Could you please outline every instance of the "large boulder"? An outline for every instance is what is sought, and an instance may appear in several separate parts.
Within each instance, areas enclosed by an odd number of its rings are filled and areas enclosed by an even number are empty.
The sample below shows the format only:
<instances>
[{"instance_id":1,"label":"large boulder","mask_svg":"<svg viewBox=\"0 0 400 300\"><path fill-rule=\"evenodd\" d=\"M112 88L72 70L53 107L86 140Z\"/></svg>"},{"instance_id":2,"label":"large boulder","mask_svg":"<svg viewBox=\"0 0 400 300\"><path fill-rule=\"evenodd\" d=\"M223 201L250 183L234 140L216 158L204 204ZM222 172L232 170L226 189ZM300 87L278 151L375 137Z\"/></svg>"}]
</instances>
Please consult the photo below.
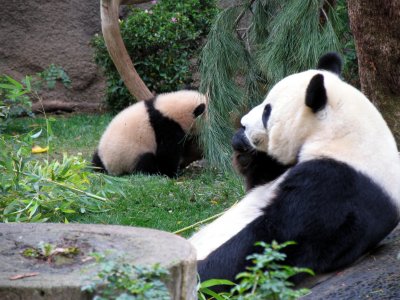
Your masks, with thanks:
<instances>
[{"instance_id":1,"label":"large boulder","mask_svg":"<svg viewBox=\"0 0 400 300\"><path fill-rule=\"evenodd\" d=\"M66 103L65 107L75 110L88 109L98 109L103 97L105 88L105 81L93 59L93 50L90 46L90 41L94 34L101 32L100 9L100 0L85 0L50 1L34 0L27 1L21 0L2 1L0 13L0 74L7 74L15 78L20 79L26 75L31 75L44 70L52 63L62 67L68 74L72 81L72 89L67 89L61 85L57 85L56 89L42 93L44 103L50 107Z\"/></svg>"},{"instance_id":2,"label":"large boulder","mask_svg":"<svg viewBox=\"0 0 400 300\"><path fill-rule=\"evenodd\" d=\"M341 271L315 278L318 283L311 290L311 294L301 299L320 300L334 300L339 299L343 300L370 299L378 299L382 300L387 299L400 299L400 260L397 258L400 251L400 224L382 243L367 255L351 266ZM312 285L310 281L309 285Z\"/></svg>"}]
</instances>

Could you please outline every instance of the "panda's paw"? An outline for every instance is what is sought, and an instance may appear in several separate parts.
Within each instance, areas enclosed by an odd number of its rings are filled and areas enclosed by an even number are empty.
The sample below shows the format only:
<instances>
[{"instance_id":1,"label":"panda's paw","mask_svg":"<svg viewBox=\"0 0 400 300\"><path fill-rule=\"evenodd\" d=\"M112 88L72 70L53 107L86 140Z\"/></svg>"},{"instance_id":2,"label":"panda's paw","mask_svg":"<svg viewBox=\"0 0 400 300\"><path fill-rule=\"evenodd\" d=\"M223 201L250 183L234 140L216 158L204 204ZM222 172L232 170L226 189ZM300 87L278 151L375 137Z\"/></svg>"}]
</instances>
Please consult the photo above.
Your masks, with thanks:
<instances>
[{"instance_id":1,"label":"panda's paw","mask_svg":"<svg viewBox=\"0 0 400 300\"><path fill-rule=\"evenodd\" d=\"M244 128L242 127L235 133L232 139L232 146L235 151L242 153L246 153L251 152L255 150L250 144L247 138L244 133Z\"/></svg>"},{"instance_id":2,"label":"panda's paw","mask_svg":"<svg viewBox=\"0 0 400 300\"><path fill-rule=\"evenodd\" d=\"M242 175L246 177L247 173L249 172L249 168L251 168L252 162L255 160L256 150L252 148L248 140L244 134L244 129L240 128L235 134L232 139L232 146L234 151L232 161L233 167Z\"/></svg>"}]
</instances>

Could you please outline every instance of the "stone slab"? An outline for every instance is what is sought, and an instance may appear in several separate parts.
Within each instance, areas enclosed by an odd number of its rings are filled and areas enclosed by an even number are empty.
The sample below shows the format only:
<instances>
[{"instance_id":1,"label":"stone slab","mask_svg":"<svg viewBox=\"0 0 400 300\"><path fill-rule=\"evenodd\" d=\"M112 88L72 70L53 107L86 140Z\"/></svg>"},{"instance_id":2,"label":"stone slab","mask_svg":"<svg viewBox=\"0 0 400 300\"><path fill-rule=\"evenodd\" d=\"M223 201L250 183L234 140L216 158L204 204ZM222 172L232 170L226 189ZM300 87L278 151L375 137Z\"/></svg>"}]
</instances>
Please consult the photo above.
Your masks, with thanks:
<instances>
[{"instance_id":1,"label":"stone slab","mask_svg":"<svg viewBox=\"0 0 400 300\"><path fill-rule=\"evenodd\" d=\"M173 299L196 299L196 258L195 251L188 241L178 236L165 232L149 229L124 226L81 224L18 224L14 223L8 224L1 223L0 228L0 299L15 300L13 299L70 300L88 299L88 295L83 294L80 290L91 262L82 262L83 259L93 252L103 253L107 251L124 254L124 259L129 263L148 266L159 263L169 269L171 277L167 284ZM24 249L31 247L36 248L41 241L54 245L65 246L78 246L81 252L72 263L59 266L35 259L25 257L21 254ZM12 276L32 272L39 272L37 276L14 280L9 280Z\"/></svg>"}]
</instances>

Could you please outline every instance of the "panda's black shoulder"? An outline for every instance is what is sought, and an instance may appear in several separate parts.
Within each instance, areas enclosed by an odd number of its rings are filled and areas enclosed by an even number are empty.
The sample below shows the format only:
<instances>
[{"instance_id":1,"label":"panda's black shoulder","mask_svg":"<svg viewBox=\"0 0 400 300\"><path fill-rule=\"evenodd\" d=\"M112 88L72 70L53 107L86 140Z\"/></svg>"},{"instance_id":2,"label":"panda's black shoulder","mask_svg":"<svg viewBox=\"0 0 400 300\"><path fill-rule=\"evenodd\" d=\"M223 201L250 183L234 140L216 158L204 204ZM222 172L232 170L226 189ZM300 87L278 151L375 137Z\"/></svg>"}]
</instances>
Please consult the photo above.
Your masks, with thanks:
<instances>
[{"instance_id":1,"label":"panda's black shoulder","mask_svg":"<svg viewBox=\"0 0 400 300\"><path fill-rule=\"evenodd\" d=\"M281 190L296 188L301 188L307 191L309 197L311 193L316 193L324 198L331 198L330 196L333 190L337 194L346 194L349 190L360 189L359 191L363 193L370 193L374 191L387 195L387 193L379 186L374 181L374 179L365 174L361 173L357 168L349 164L330 158L320 158L302 162L292 167L285 177L285 179L280 186Z\"/></svg>"},{"instance_id":2,"label":"panda's black shoulder","mask_svg":"<svg viewBox=\"0 0 400 300\"><path fill-rule=\"evenodd\" d=\"M157 149L157 156L161 157L164 159L169 159L178 160L183 150L183 146L182 142L185 136L185 133L181 125L175 120L167 116L165 112L161 111L156 108L157 97L149 100L146 100L145 104L149 119L150 125L154 132ZM179 107L170 106L169 109L179 109ZM169 162L165 161L162 163L168 164Z\"/></svg>"},{"instance_id":3,"label":"panda's black shoulder","mask_svg":"<svg viewBox=\"0 0 400 300\"><path fill-rule=\"evenodd\" d=\"M156 134L159 134L160 137L167 136L173 133L179 133L179 135L184 134L183 130L179 123L175 120L167 116L166 113L156 108L156 104L158 96L145 101L145 105L149 118L150 124ZM169 109L179 109L179 107L173 107Z\"/></svg>"},{"instance_id":4,"label":"panda's black shoulder","mask_svg":"<svg viewBox=\"0 0 400 300\"><path fill-rule=\"evenodd\" d=\"M356 215L359 220L369 220L372 214L379 212L378 216L385 216L386 221L381 223L379 219L371 220L371 224L375 222L377 227L390 224L396 224L399 218L398 211L393 201L387 192L370 177L358 170L352 165L329 158L324 158L303 162L290 169L279 186L273 205L265 209L282 206L286 206L282 211L288 214L284 218L291 219L294 223L290 226L296 226L295 222L303 218L292 218L291 213L295 210L298 217L299 210L303 210L303 215L319 216L327 222L330 217L333 221L335 214L340 214L335 218L339 220L339 215L348 213ZM383 232L387 229L381 228Z\"/></svg>"}]
</instances>

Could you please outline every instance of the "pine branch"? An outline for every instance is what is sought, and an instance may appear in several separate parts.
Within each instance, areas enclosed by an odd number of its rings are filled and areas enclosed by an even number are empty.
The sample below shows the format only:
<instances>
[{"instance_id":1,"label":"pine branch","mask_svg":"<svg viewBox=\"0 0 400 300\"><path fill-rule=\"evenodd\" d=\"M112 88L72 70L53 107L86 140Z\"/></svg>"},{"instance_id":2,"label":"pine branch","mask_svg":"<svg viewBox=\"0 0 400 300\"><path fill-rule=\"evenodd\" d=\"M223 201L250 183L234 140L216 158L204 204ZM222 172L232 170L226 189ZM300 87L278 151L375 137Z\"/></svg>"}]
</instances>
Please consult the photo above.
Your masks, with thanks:
<instances>
[{"instance_id":1,"label":"pine branch","mask_svg":"<svg viewBox=\"0 0 400 300\"><path fill-rule=\"evenodd\" d=\"M306 0L249 0L245 2L226 9L219 14L208 36L208 40L202 52L200 70L202 79L200 88L210 98L207 120L203 125L201 140L204 146L206 156L212 165L226 170L231 168L230 160L232 151L230 143L235 127L239 123L240 117L252 107L260 103L271 86L284 77L290 74L314 67L319 57L327 51L338 51L340 47L334 28L336 22L335 11L330 8L328 14L323 6L334 1ZM249 23L243 24L247 11L251 13ZM320 18L320 13L324 14L325 22L321 25Z\"/></svg>"}]
</instances>

